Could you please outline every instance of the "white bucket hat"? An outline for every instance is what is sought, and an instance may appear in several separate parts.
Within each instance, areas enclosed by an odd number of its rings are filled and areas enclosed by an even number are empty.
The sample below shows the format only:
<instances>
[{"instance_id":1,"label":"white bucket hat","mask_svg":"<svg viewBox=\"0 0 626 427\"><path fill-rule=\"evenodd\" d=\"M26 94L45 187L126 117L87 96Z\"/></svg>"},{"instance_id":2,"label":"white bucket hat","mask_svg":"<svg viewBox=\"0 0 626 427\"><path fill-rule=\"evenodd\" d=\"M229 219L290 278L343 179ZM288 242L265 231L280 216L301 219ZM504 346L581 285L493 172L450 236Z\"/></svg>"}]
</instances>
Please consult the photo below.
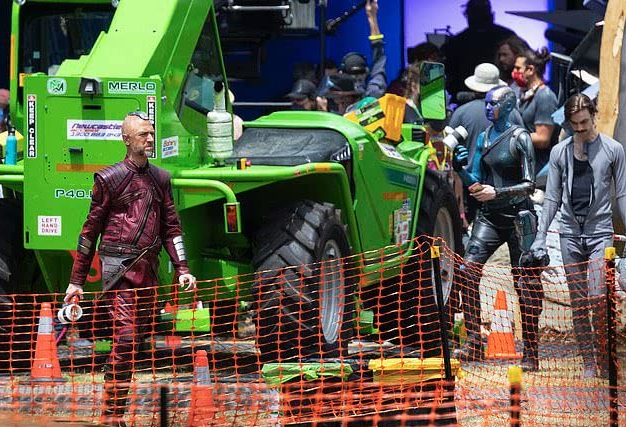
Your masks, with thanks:
<instances>
[{"instance_id":1,"label":"white bucket hat","mask_svg":"<svg viewBox=\"0 0 626 427\"><path fill-rule=\"evenodd\" d=\"M485 93L495 87L508 84L499 78L499 69L494 65L490 63L481 63L476 67L473 75L465 79L465 85L472 90L476 92Z\"/></svg>"}]
</instances>

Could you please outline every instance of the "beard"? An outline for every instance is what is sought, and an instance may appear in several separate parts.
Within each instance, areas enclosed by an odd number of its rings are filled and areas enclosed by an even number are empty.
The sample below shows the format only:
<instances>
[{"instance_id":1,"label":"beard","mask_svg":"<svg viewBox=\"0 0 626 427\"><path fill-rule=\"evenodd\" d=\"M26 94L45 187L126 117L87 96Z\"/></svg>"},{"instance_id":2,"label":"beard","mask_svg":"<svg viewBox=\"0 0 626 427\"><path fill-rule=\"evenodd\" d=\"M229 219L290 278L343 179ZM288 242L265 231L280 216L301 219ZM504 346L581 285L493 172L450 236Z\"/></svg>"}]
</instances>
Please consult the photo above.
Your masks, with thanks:
<instances>
[{"instance_id":1,"label":"beard","mask_svg":"<svg viewBox=\"0 0 626 427\"><path fill-rule=\"evenodd\" d=\"M513 80L511 74L514 68L513 64L510 67L501 63L497 65L500 70L500 78L506 82L512 81Z\"/></svg>"}]
</instances>

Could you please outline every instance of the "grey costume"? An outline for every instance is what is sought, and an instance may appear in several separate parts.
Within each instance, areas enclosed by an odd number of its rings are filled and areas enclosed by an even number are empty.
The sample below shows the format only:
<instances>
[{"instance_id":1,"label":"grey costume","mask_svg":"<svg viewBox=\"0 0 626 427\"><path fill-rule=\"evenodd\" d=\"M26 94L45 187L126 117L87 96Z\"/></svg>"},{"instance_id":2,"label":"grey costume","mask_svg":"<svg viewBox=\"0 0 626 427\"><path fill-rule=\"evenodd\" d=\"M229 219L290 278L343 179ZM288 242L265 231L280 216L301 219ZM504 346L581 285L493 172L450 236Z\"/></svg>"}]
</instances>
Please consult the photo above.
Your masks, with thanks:
<instances>
[{"instance_id":1,"label":"grey costume","mask_svg":"<svg viewBox=\"0 0 626 427\"><path fill-rule=\"evenodd\" d=\"M586 367L593 363L593 343L599 344L598 365L604 370L606 354L604 344L606 327L604 322L606 310L603 260L604 256L604 248L612 245L613 237L611 186L614 182L617 206L622 219L626 221L626 156L622 144L601 133L592 143L585 143L584 148L591 166L593 182L588 216L584 217L575 217L572 205L572 198L574 151L573 137L566 139L554 147L550 156L550 164L546 192L536 239L533 245L534 250L545 249L548 228L558 209L561 209L560 233L561 247L574 318L574 328L578 338L579 347ZM596 336L592 336L589 315L589 308L593 309L593 322Z\"/></svg>"}]
</instances>

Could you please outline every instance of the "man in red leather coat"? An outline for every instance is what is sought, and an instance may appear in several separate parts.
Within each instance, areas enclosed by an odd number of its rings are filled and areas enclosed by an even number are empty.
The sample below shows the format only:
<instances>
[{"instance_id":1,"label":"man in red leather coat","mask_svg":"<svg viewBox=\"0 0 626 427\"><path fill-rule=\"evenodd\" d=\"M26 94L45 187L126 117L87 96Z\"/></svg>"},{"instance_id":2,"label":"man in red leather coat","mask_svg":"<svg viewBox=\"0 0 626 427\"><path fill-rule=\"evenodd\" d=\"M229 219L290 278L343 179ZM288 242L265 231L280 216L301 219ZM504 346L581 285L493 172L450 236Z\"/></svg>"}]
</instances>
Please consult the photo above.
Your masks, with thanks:
<instances>
[{"instance_id":1,"label":"man in red leather coat","mask_svg":"<svg viewBox=\"0 0 626 427\"><path fill-rule=\"evenodd\" d=\"M181 225L174 206L171 189L170 173L149 163L148 158L154 149L154 129L145 113L129 113L122 124L122 137L128 151L125 160L95 173L91 207L79 237L77 252L65 298L66 302L80 295L94 255L95 244L100 235L99 253L102 265L102 281L107 310L113 324L113 345L105 369L104 407L102 413L103 423L113 426L124 426L123 420L135 356L142 338L155 316L158 256L162 245L168 253L175 270L175 279L188 291L195 290L196 278L189 273L182 237Z\"/></svg>"}]
</instances>

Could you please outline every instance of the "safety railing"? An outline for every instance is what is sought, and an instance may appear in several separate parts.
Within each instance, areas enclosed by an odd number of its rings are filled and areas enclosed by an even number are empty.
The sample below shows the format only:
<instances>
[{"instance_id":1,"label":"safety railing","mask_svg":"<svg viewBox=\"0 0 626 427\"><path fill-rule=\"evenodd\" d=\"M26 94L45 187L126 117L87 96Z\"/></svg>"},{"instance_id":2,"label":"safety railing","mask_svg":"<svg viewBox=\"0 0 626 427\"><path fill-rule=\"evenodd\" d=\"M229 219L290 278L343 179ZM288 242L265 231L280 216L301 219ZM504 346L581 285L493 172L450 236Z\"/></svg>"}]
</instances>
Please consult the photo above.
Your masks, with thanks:
<instances>
[{"instance_id":1,"label":"safety railing","mask_svg":"<svg viewBox=\"0 0 626 427\"><path fill-rule=\"evenodd\" d=\"M617 425L624 422L624 384L619 375L624 359L624 293L611 255L588 264L512 270L504 256L485 265L470 264L437 240L421 237L410 254L397 248L400 264L393 275L381 270L379 282L365 286L361 269L372 253L226 279L253 293L226 298L219 294L218 280L200 280L197 291L187 296L174 285L169 292L141 289L86 296L80 303L82 314L74 307L66 308L59 318L63 295L6 295L0 302L0 420L28 419L37 423L57 419L91 422L99 420L104 412L137 426L160 425L278 426L298 423L390 426L469 425ZM135 309L131 318L111 322L109 312L126 313L130 303ZM389 247L380 250L380 260L394 258ZM596 298L587 298L584 286L591 287ZM528 351L529 340L535 340L535 353ZM109 362L112 348L116 353L116 363ZM472 317L479 317L478 325L469 324ZM468 358L468 343L476 350ZM143 328L141 339L132 332Z\"/></svg>"}]
</instances>

